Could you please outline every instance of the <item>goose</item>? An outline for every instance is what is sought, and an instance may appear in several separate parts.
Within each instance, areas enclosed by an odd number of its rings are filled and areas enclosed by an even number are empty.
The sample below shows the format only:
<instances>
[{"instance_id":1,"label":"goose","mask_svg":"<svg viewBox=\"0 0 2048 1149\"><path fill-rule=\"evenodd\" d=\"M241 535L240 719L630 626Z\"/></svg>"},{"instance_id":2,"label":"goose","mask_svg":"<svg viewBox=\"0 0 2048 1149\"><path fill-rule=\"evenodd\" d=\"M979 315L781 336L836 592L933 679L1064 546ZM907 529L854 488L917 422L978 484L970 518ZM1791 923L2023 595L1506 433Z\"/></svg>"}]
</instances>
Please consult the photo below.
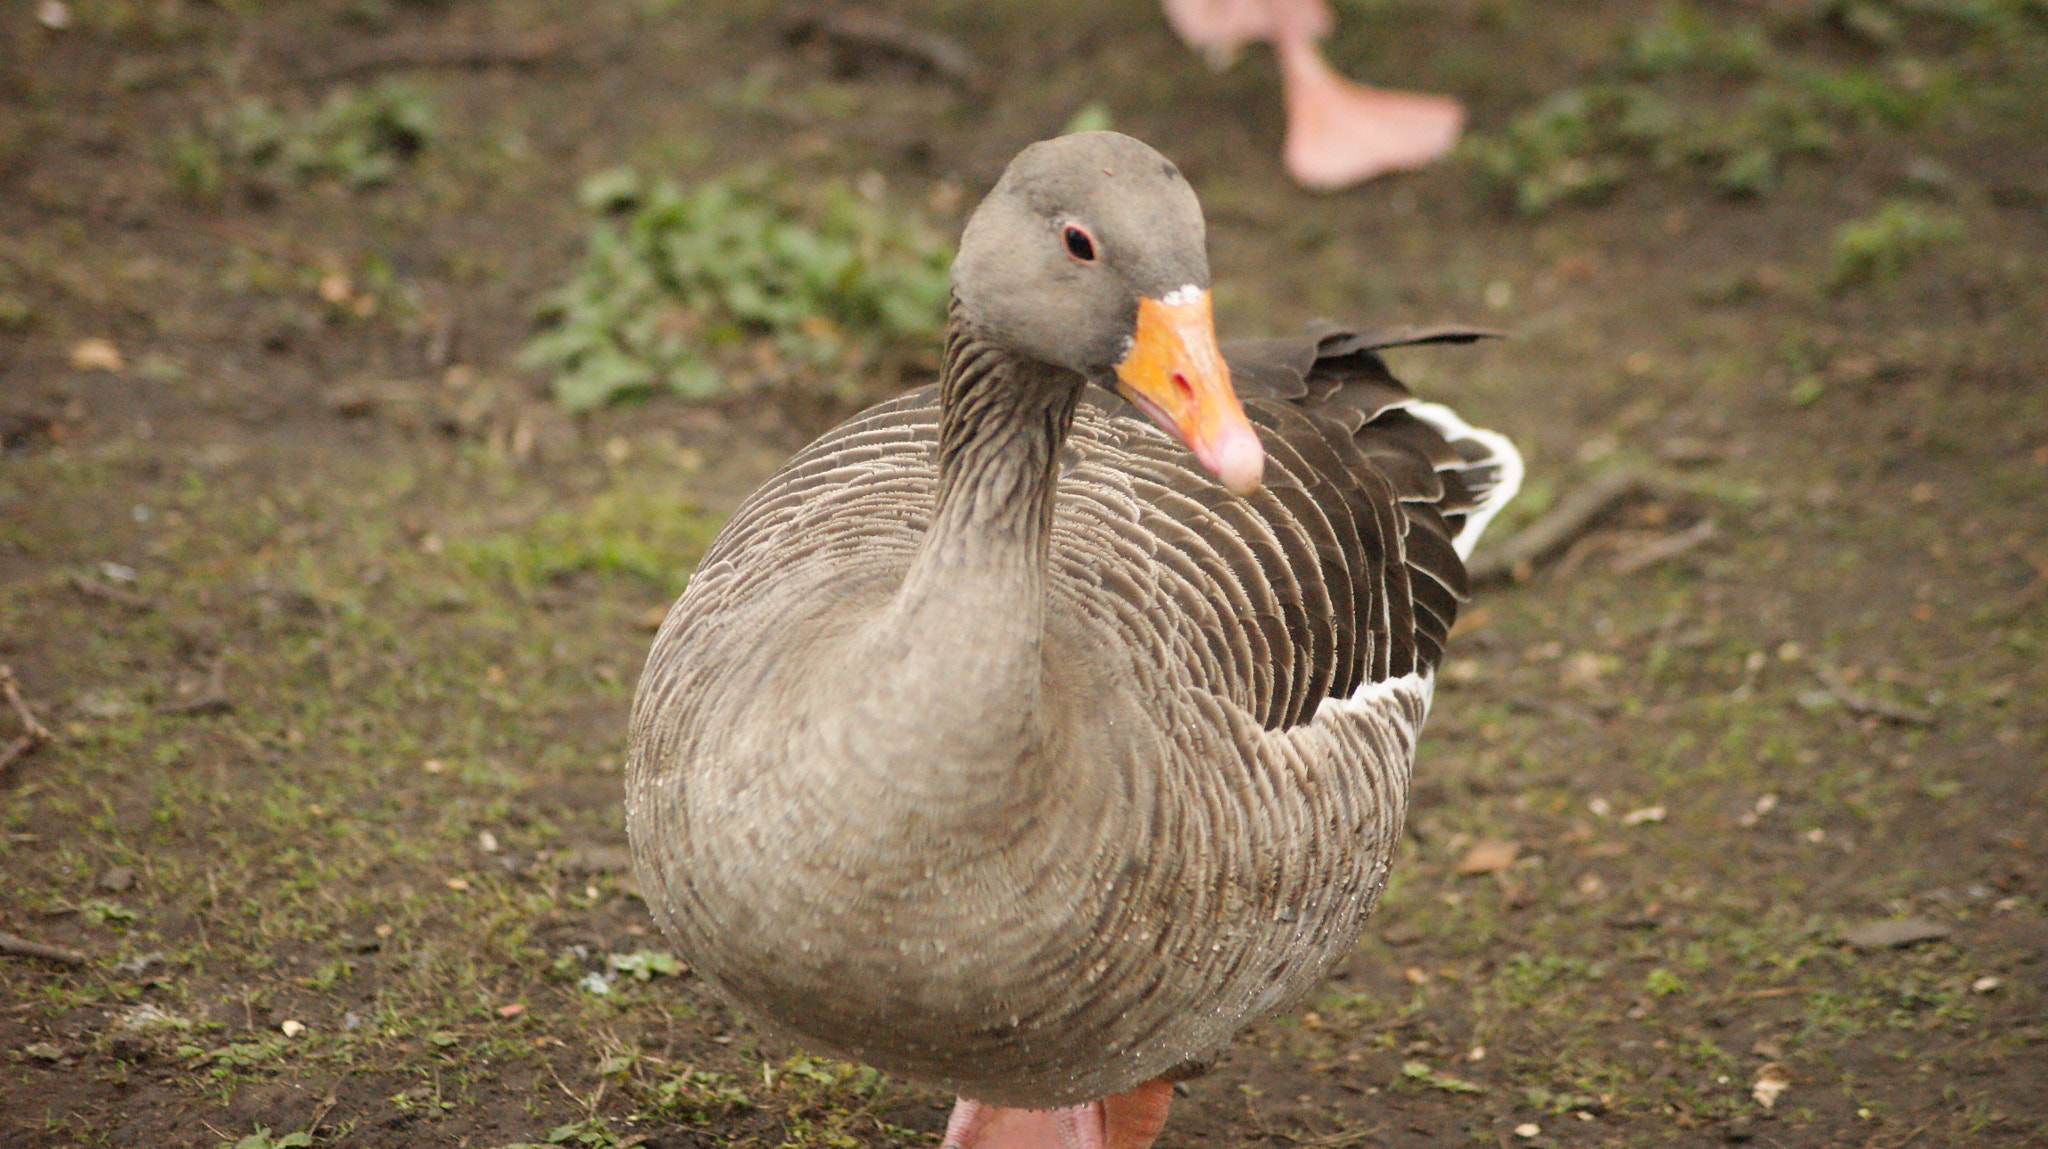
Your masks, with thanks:
<instances>
[{"instance_id":1,"label":"goose","mask_svg":"<svg viewBox=\"0 0 2048 1149\"><path fill-rule=\"evenodd\" d=\"M1314 43L1330 33L1334 20L1325 0L1162 0L1168 22L1185 42L1201 50L1215 67L1225 67L1247 41L1271 41L1280 67L1287 121L1282 157L1289 174L1302 186L1316 190L1336 190L1388 172L1423 167L1452 149L1463 127L1464 111L1460 102L1444 96L1377 89L1345 80L1332 69Z\"/></svg>"},{"instance_id":2,"label":"goose","mask_svg":"<svg viewBox=\"0 0 2048 1149\"><path fill-rule=\"evenodd\" d=\"M643 898L692 971L776 1034L956 1094L946 1149L1145 1149L1162 1130L1174 1082L1202 1072L1243 1025L1300 998L1352 949L1382 886L1404 813L1411 761L1474 539L1519 483L1522 465L1511 443L1405 391L1376 353L1387 346L1475 339L1467 329L1346 330L1218 348L1200 206L1177 166L1135 138L1093 131L1036 143L1018 154L966 225L954 266L940 381L860 413L799 452L734 512L660 626L635 693L629 732L627 824Z\"/></svg>"}]
</instances>

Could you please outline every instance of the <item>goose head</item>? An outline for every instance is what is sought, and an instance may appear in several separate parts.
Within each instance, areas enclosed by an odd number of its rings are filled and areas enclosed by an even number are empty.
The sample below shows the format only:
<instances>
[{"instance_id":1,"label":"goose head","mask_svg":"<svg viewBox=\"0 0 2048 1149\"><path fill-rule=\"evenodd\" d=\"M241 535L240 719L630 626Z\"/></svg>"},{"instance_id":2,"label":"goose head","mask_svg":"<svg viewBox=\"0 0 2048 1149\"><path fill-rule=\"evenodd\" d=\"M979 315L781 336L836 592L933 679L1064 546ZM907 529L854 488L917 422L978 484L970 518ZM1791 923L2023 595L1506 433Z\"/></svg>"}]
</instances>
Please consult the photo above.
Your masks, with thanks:
<instances>
[{"instance_id":1,"label":"goose head","mask_svg":"<svg viewBox=\"0 0 2048 1149\"><path fill-rule=\"evenodd\" d=\"M1224 485L1243 495L1259 486L1264 452L1233 391L1213 328L1204 222L1195 194L1176 166L1144 143L1115 132L1085 132L1036 143L1017 155L965 228L951 278L960 318L974 333L1023 357L1070 371L1091 382L1119 391L1189 449Z\"/></svg>"}]
</instances>

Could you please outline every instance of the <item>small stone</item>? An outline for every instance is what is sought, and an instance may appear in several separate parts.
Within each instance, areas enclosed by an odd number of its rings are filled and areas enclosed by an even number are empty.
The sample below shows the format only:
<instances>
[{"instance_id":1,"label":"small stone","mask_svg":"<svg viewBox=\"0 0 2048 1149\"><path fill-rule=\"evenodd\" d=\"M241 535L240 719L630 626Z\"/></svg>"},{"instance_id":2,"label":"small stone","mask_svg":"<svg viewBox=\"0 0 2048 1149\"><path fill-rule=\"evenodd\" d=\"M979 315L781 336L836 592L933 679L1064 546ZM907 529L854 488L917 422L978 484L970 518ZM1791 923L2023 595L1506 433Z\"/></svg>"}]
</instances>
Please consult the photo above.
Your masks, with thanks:
<instances>
[{"instance_id":1,"label":"small stone","mask_svg":"<svg viewBox=\"0 0 2048 1149\"><path fill-rule=\"evenodd\" d=\"M1759 1068L1752 1089L1752 1095L1758 1104L1767 1110L1773 1108L1778 1097L1790 1086L1790 1076L1783 1066L1776 1063L1768 1063Z\"/></svg>"},{"instance_id":2,"label":"small stone","mask_svg":"<svg viewBox=\"0 0 2048 1149\"><path fill-rule=\"evenodd\" d=\"M1859 949L1872 950L1903 947L1925 941L1944 939L1953 933L1950 927L1918 917L1871 921L1846 928L1841 935L1844 941Z\"/></svg>"},{"instance_id":3,"label":"small stone","mask_svg":"<svg viewBox=\"0 0 2048 1149\"><path fill-rule=\"evenodd\" d=\"M45 1041L32 1043L23 1047L22 1052L32 1058L53 1063L63 1060L66 1055L65 1050L60 1046L52 1042Z\"/></svg>"},{"instance_id":4,"label":"small stone","mask_svg":"<svg viewBox=\"0 0 2048 1149\"><path fill-rule=\"evenodd\" d=\"M1525 1139L1533 1139L1542 1133L1541 1127L1533 1123L1523 1123L1516 1126L1513 1131L1516 1136Z\"/></svg>"},{"instance_id":5,"label":"small stone","mask_svg":"<svg viewBox=\"0 0 2048 1149\"><path fill-rule=\"evenodd\" d=\"M2002 979L1993 975L1985 975L1979 977L1972 982L1970 987L1973 993L1982 994L1992 993L2001 987L2003 983Z\"/></svg>"},{"instance_id":6,"label":"small stone","mask_svg":"<svg viewBox=\"0 0 2048 1149\"><path fill-rule=\"evenodd\" d=\"M136 873L133 867L123 865L110 867L102 874L98 882L100 889L110 892L125 892L133 888L136 882Z\"/></svg>"},{"instance_id":7,"label":"small stone","mask_svg":"<svg viewBox=\"0 0 2048 1149\"><path fill-rule=\"evenodd\" d=\"M283 1035L288 1038L297 1038L306 1032L307 1027L299 1021L288 1019L281 1023L280 1030Z\"/></svg>"}]
</instances>

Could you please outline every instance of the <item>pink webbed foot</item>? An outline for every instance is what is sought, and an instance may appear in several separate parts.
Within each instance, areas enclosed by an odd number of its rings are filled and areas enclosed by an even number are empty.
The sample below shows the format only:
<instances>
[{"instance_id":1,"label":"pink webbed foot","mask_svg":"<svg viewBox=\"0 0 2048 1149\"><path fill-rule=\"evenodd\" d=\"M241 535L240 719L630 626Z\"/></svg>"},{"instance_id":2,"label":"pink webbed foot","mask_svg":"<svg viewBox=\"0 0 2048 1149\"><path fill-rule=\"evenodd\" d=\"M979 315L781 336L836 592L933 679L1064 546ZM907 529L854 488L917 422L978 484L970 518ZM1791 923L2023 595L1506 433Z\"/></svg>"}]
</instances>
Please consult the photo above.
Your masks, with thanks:
<instances>
[{"instance_id":1,"label":"pink webbed foot","mask_svg":"<svg viewBox=\"0 0 2048 1149\"><path fill-rule=\"evenodd\" d=\"M1447 97L1380 90L1346 81L1332 70L1311 40L1291 34L1276 42L1286 91L1288 123L1283 159L1292 177L1306 187L1321 190L1340 188L1386 172L1421 167L1447 153L1455 144L1463 124L1463 106Z\"/></svg>"},{"instance_id":2,"label":"pink webbed foot","mask_svg":"<svg viewBox=\"0 0 2048 1149\"><path fill-rule=\"evenodd\" d=\"M1096 1102L1052 1110L1034 1110L988 1106L962 1097L956 1102L941 1149L1148 1149L1163 1129L1172 1094L1172 1083L1159 1079Z\"/></svg>"}]
</instances>

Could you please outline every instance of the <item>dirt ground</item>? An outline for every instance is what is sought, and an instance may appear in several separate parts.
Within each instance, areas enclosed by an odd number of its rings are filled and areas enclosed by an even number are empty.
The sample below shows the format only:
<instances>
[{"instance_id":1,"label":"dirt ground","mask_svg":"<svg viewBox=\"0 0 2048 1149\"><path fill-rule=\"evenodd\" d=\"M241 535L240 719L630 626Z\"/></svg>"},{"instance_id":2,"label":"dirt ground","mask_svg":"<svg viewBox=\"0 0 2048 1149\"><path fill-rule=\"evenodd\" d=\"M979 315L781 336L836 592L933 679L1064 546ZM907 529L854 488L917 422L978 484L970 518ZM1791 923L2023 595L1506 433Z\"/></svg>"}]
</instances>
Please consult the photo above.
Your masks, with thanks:
<instances>
[{"instance_id":1,"label":"dirt ground","mask_svg":"<svg viewBox=\"0 0 2048 1149\"><path fill-rule=\"evenodd\" d=\"M625 713L651 628L724 511L784 455L838 415L931 367L918 353L829 384L786 369L734 373L711 399L662 396L571 414L519 359L541 299L575 273L592 225L577 188L617 165L691 182L751 164L789 188L846 179L949 234L1017 147L1093 116L1175 157L1205 199L1225 335L1289 330L1310 319L1483 322L1513 335L1483 346L1402 352L1396 370L1524 447L1532 478L1495 537L1512 540L1596 495L1598 509L1485 584L1461 624L1417 772L1410 832L1375 927L1325 993L1252 1031L1178 1103L1161 1146L2016 1146L2048 1143L2048 403L2048 13L2037 0L1370 0L1341 4L1331 54L1349 74L1468 100L1475 138L1435 168L1327 196L1296 190L1278 168L1278 79L1264 48L1217 73L1172 38L1154 3L441 0L23 0L0 9L0 653L19 688L0 720L0 1146L934 1146L948 1099L758 1039L673 961L632 890L619 801ZM349 152L321 110L395 84L375 148Z\"/></svg>"}]
</instances>

